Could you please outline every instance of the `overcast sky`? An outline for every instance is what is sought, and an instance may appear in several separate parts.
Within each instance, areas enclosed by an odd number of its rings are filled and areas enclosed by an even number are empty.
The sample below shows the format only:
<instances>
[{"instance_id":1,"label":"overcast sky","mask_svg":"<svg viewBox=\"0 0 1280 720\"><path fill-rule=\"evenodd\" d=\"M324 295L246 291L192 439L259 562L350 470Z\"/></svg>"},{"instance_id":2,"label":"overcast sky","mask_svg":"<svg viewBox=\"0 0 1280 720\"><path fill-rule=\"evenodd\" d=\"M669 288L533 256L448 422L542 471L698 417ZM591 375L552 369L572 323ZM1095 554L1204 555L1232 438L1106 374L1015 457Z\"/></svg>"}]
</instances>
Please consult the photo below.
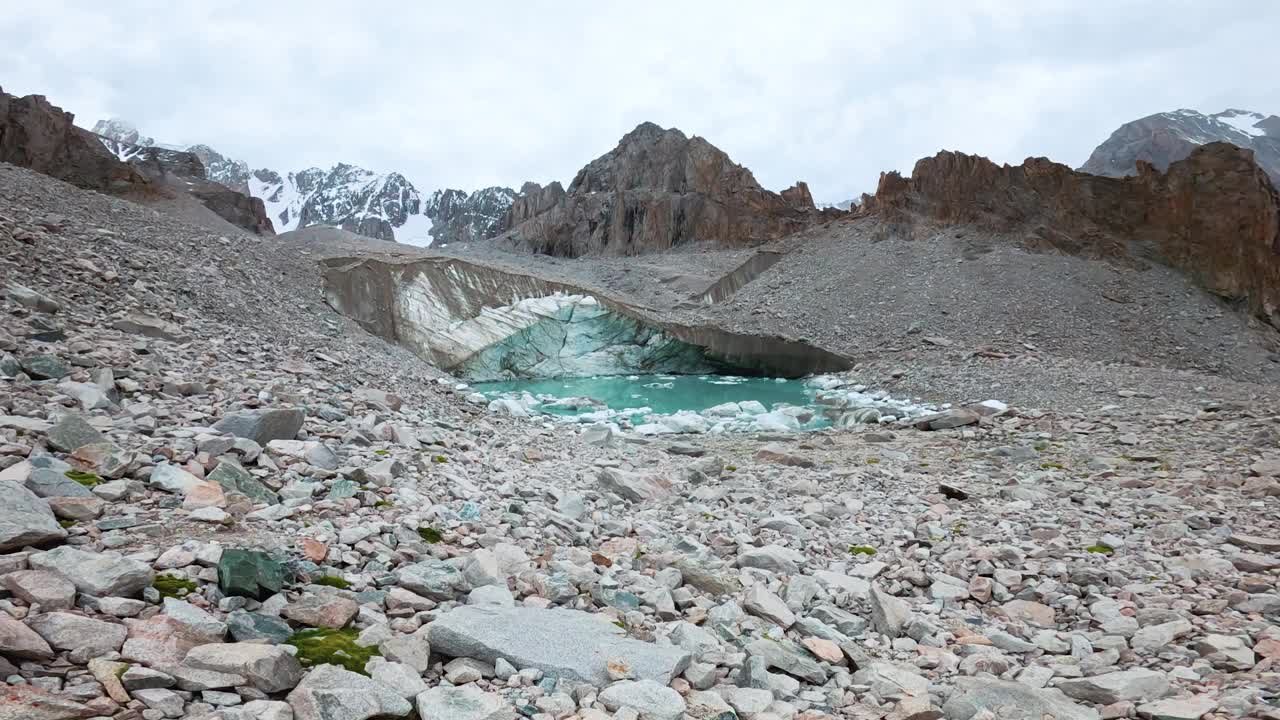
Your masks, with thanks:
<instances>
[{"instance_id":1,"label":"overcast sky","mask_svg":"<svg viewBox=\"0 0 1280 720\"><path fill-rule=\"evenodd\" d=\"M819 201L837 201L874 188L880 170L909 170L916 159L943 149L963 150L1011 163L1039 154L1077 167L1120 123L1180 106L1214 113L1230 106L1280 114L1276 32L1280 25L1280 3L1275 0L1105 0L912 1L866 2L490 2L432 3L361 1L150 2L41 0L8 3L0 15L0 85L9 93L47 95L88 127L101 117L125 117L158 141L207 144L253 165L285 171L344 161L381 171L400 170L422 190L569 179L586 162L612 148L620 136L645 119L707 137L774 190L805 179Z\"/></svg>"}]
</instances>

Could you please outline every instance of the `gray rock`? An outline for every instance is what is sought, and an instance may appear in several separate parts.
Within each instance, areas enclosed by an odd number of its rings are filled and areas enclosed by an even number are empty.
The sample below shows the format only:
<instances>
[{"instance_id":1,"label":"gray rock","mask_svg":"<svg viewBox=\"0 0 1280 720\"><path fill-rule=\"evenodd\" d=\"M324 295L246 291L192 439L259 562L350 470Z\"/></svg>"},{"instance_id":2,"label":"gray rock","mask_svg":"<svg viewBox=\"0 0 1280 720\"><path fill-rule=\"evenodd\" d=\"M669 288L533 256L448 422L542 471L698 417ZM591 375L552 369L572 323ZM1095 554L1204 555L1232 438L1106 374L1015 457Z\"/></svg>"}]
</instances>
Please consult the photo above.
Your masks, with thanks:
<instances>
[{"instance_id":1,"label":"gray rock","mask_svg":"<svg viewBox=\"0 0 1280 720\"><path fill-rule=\"evenodd\" d=\"M663 498L670 494L671 490L670 483L660 478L619 470L615 468L602 468L598 475L598 483L604 491L613 493L626 500L641 502Z\"/></svg>"},{"instance_id":2,"label":"gray rock","mask_svg":"<svg viewBox=\"0 0 1280 720\"><path fill-rule=\"evenodd\" d=\"M21 659L42 660L52 660L55 656L53 650L43 638L24 624L10 616L7 612L0 611L0 655Z\"/></svg>"},{"instance_id":3,"label":"gray rock","mask_svg":"<svg viewBox=\"0 0 1280 720\"><path fill-rule=\"evenodd\" d=\"M1151 720L1198 720L1203 716L1211 713L1218 708L1219 702L1211 697L1203 696L1172 698L1139 705L1137 709L1139 716Z\"/></svg>"},{"instance_id":4,"label":"gray rock","mask_svg":"<svg viewBox=\"0 0 1280 720\"><path fill-rule=\"evenodd\" d=\"M937 430L950 429L978 423L981 418L978 412L965 408L955 408L941 412L916 418L911 423L919 430Z\"/></svg>"},{"instance_id":5,"label":"gray rock","mask_svg":"<svg viewBox=\"0 0 1280 720\"><path fill-rule=\"evenodd\" d=\"M26 570L11 573L0 577L4 587L16 597L30 604L38 604L44 612L69 609L75 605L76 589L72 583L56 573L36 570Z\"/></svg>"},{"instance_id":6,"label":"gray rock","mask_svg":"<svg viewBox=\"0 0 1280 720\"><path fill-rule=\"evenodd\" d=\"M759 639L748 644L745 649L749 655L763 659L768 667L777 669L816 684L826 683L828 673L806 650L788 641L777 641L766 639Z\"/></svg>"},{"instance_id":7,"label":"gray rock","mask_svg":"<svg viewBox=\"0 0 1280 720\"><path fill-rule=\"evenodd\" d=\"M805 562L804 556L800 553L789 548L777 545L768 545L763 547L749 549L739 554L737 558L737 566L744 568L756 568L789 575L799 572L799 566Z\"/></svg>"},{"instance_id":8,"label":"gray rock","mask_svg":"<svg viewBox=\"0 0 1280 720\"><path fill-rule=\"evenodd\" d=\"M149 479L150 485L170 493L185 495L204 481L179 466L168 463L159 463L153 469Z\"/></svg>"},{"instance_id":9,"label":"gray rock","mask_svg":"<svg viewBox=\"0 0 1280 720\"><path fill-rule=\"evenodd\" d=\"M253 613L242 610L238 610L227 615L227 626L233 638L238 642L265 642L269 644L279 644L284 642L293 634L293 630L289 624L280 618L260 613Z\"/></svg>"},{"instance_id":10,"label":"gray rock","mask_svg":"<svg viewBox=\"0 0 1280 720\"><path fill-rule=\"evenodd\" d=\"M261 410L239 412L225 416L214 425L214 429L238 437L251 439L259 445L265 445L272 440L293 440L301 429L305 419L305 413L299 408L274 408Z\"/></svg>"},{"instance_id":11,"label":"gray rock","mask_svg":"<svg viewBox=\"0 0 1280 720\"><path fill-rule=\"evenodd\" d=\"M132 597L140 594L143 588L150 586L154 578L154 574L149 564L126 558L118 552L99 552L95 553L64 546L31 556L28 562L33 569L46 570L60 574L73 583L79 592L98 597Z\"/></svg>"},{"instance_id":12,"label":"gray rock","mask_svg":"<svg viewBox=\"0 0 1280 720\"><path fill-rule=\"evenodd\" d=\"M257 689L269 693L281 692L293 688L303 676L303 671L297 659L282 647L252 643L235 643L231 644L208 644L195 647L189 651L183 662L187 667L243 676Z\"/></svg>"},{"instance_id":13,"label":"gray rock","mask_svg":"<svg viewBox=\"0 0 1280 720\"><path fill-rule=\"evenodd\" d=\"M487 693L472 685L459 687L438 686L419 694L416 699L416 706L420 720L512 720L516 717L514 709L500 696L492 693Z\"/></svg>"},{"instance_id":14,"label":"gray rock","mask_svg":"<svg viewBox=\"0 0 1280 720\"><path fill-rule=\"evenodd\" d=\"M764 618L785 629L789 628L795 623L796 618L785 602L761 583L757 583L749 590L743 602L743 609L752 614Z\"/></svg>"},{"instance_id":15,"label":"gray rock","mask_svg":"<svg viewBox=\"0 0 1280 720\"><path fill-rule=\"evenodd\" d=\"M877 586L873 585L870 591L869 599L872 619L872 624L876 631L891 638L899 637L911 619L912 614L910 609L905 602L886 593Z\"/></svg>"},{"instance_id":16,"label":"gray rock","mask_svg":"<svg viewBox=\"0 0 1280 720\"><path fill-rule=\"evenodd\" d=\"M68 381L63 381L58 386L58 390L64 394L76 400L80 407L84 411L110 407L114 404L108 393L98 386L92 383L83 383Z\"/></svg>"},{"instance_id":17,"label":"gray rock","mask_svg":"<svg viewBox=\"0 0 1280 720\"><path fill-rule=\"evenodd\" d=\"M325 664L313 668L286 698L294 713L295 720L367 720L372 718L405 717L413 710L409 702L392 689L363 675L355 673L338 666Z\"/></svg>"},{"instance_id":18,"label":"gray rock","mask_svg":"<svg viewBox=\"0 0 1280 720\"><path fill-rule=\"evenodd\" d=\"M39 545L64 539L68 534L58 523L48 503L17 482L0 479L0 494L5 500L0 506L0 552L16 550L28 545Z\"/></svg>"},{"instance_id":19,"label":"gray rock","mask_svg":"<svg viewBox=\"0 0 1280 720\"><path fill-rule=\"evenodd\" d=\"M20 362L21 368L27 375L36 380L56 380L66 376L69 372L69 368L56 355L46 354L37 354L23 357Z\"/></svg>"},{"instance_id":20,"label":"gray rock","mask_svg":"<svg viewBox=\"0 0 1280 720\"><path fill-rule=\"evenodd\" d=\"M60 303L53 299L34 290L18 284L11 284L6 289L7 296L15 302L19 304L42 313L53 314L60 312L62 308Z\"/></svg>"},{"instance_id":21,"label":"gray rock","mask_svg":"<svg viewBox=\"0 0 1280 720\"><path fill-rule=\"evenodd\" d=\"M1057 683L1057 688L1070 697L1103 705L1124 701L1158 700L1168 694L1171 684L1162 672L1140 668L1136 668L1089 677L1063 680Z\"/></svg>"},{"instance_id":22,"label":"gray rock","mask_svg":"<svg viewBox=\"0 0 1280 720\"><path fill-rule=\"evenodd\" d=\"M452 600L464 593L468 592L470 588L461 571L453 565L439 560L428 560L402 567L398 571L398 584L404 588L429 598L441 601Z\"/></svg>"},{"instance_id":23,"label":"gray rock","mask_svg":"<svg viewBox=\"0 0 1280 720\"><path fill-rule=\"evenodd\" d=\"M1136 651L1159 651L1172 643L1178 637L1192 631L1193 627L1189 621L1178 619L1143 627L1134 634L1130 641L1131 647Z\"/></svg>"},{"instance_id":24,"label":"gray rock","mask_svg":"<svg viewBox=\"0 0 1280 720\"><path fill-rule=\"evenodd\" d=\"M1032 688L1021 683L978 677L962 677L956 679L954 689L943 706L942 710L947 720L969 720L975 716L994 717L1004 720L1042 720L1049 717L1059 720L1099 720L1099 715L1096 710L1076 704L1057 690Z\"/></svg>"},{"instance_id":25,"label":"gray rock","mask_svg":"<svg viewBox=\"0 0 1280 720\"><path fill-rule=\"evenodd\" d=\"M603 686L610 681L606 664L619 661L629 667L636 679L650 679L665 685L688 666L691 656L682 649L659 646L619 636L620 630L603 618L575 610L462 606L442 615L428 626L431 649L450 657L470 657L494 663L500 656L519 668L536 668L565 679Z\"/></svg>"},{"instance_id":26,"label":"gray rock","mask_svg":"<svg viewBox=\"0 0 1280 720\"><path fill-rule=\"evenodd\" d=\"M254 503L277 504L280 500L277 494L243 468L237 462L227 459L222 459L211 473L207 474L207 480L218 483L228 492L239 492L250 498Z\"/></svg>"},{"instance_id":27,"label":"gray rock","mask_svg":"<svg viewBox=\"0 0 1280 720\"><path fill-rule=\"evenodd\" d=\"M615 712L623 708L630 708L637 711L640 720L680 720L685 710L685 703L680 694L668 686L659 684L651 680L634 681L624 680L611 685L600 692L598 698L608 710Z\"/></svg>"},{"instance_id":28,"label":"gray rock","mask_svg":"<svg viewBox=\"0 0 1280 720\"><path fill-rule=\"evenodd\" d=\"M69 414L62 417L49 432L46 439L50 447L63 452L71 453L87 445L106 442L106 438L83 418L74 414Z\"/></svg>"},{"instance_id":29,"label":"gray rock","mask_svg":"<svg viewBox=\"0 0 1280 720\"><path fill-rule=\"evenodd\" d=\"M112 327L123 332L178 343L186 342L187 338L181 333L181 328L174 324L153 316L142 313L134 313L112 323Z\"/></svg>"},{"instance_id":30,"label":"gray rock","mask_svg":"<svg viewBox=\"0 0 1280 720\"><path fill-rule=\"evenodd\" d=\"M162 689L144 689L133 692L132 696L153 710L157 710L163 713L164 717L171 718L180 718L184 717L185 702L182 696L172 690Z\"/></svg>"},{"instance_id":31,"label":"gray rock","mask_svg":"<svg viewBox=\"0 0 1280 720\"><path fill-rule=\"evenodd\" d=\"M120 650L128 634L125 626L66 612L49 612L36 615L28 619L28 626L56 649L74 651L90 651L94 657Z\"/></svg>"},{"instance_id":32,"label":"gray rock","mask_svg":"<svg viewBox=\"0 0 1280 720\"><path fill-rule=\"evenodd\" d=\"M163 613L178 623L188 628L194 633L214 639L221 639L227 631L227 624L218 620L205 610L182 600L166 597L163 601Z\"/></svg>"},{"instance_id":33,"label":"gray rock","mask_svg":"<svg viewBox=\"0 0 1280 720\"><path fill-rule=\"evenodd\" d=\"M46 467L34 467L24 485L32 492L42 498L89 498L94 497L90 489L64 474L71 469L68 464L57 461L47 462Z\"/></svg>"},{"instance_id":34,"label":"gray rock","mask_svg":"<svg viewBox=\"0 0 1280 720\"><path fill-rule=\"evenodd\" d=\"M365 668L372 680L390 688L406 700L411 700L419 694L428 690L428 685L422 678L419 672L405 664L388 661L384 658L375 656L369 660Z\"/></svg>"}]
</instances>

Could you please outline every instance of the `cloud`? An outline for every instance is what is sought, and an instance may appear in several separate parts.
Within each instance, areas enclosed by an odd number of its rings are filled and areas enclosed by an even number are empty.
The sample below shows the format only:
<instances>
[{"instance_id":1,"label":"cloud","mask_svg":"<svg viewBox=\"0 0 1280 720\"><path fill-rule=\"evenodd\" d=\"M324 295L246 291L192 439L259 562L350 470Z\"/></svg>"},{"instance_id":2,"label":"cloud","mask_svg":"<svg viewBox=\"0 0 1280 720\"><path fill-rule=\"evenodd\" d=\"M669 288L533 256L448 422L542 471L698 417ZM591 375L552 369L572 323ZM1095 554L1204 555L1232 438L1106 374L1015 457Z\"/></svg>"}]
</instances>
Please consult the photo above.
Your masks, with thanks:
<instances>
[{"instance_id":1,"label":"cloud","mask_svg":"<svg viewBox=\"0 0 1280 720\"><path fill-rule=\"evenodd\" d=\"M1214 112L1230 106L1280 114L1280 88L1268 78L1273 28L1280 26L1280 5L1268 1L1091 3L1038 0L955 3L912 0L885 7L836 1L783 5L767 2L530 3L254 2L191 3L46 1L14 5L0 16L0 83L10 92L45 94L89 125L100 117L123 116L160 141L206 143L255 165L287 170L342 161L404 173L422 189L565 180L641 121L650 120L706 137L776 190L804 178L819 199L836 201L873 188L880 170L909 170L915 159L945 148L984 154L1004 163L1041 155L1077 166L1115 127L1137 117L1183 106Z\"/></svg>"}]
</instances>

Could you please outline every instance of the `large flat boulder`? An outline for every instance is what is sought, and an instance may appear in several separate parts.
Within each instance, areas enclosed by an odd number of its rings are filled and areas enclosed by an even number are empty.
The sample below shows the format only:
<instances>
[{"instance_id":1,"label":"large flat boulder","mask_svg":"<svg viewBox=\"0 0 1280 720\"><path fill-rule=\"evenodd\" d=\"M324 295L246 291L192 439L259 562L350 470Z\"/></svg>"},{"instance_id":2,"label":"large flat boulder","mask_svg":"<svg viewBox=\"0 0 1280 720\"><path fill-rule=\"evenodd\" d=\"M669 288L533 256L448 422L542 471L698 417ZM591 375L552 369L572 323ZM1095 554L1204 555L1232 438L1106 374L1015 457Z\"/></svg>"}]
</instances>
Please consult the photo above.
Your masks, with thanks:
<instances>
[{"instance_id":1,"label":"large flat boulder","mask_svg":"<svg viewBox=\"0 0 1280 720\"><path fill-rule=\"evenodd\" d=\"M603 617L579 611L562 609L506 608L491 606L463 606L444 614L428 626L431 650L450 657L468 657L495 663L500 657L520 669L533 667L565 679L603 686L611 681L606 665L611 663L627 665L636 679L648 679L666 685L689 665L692 656L682 648L660 646L621 636L621 631Z\"/></svg>"},{"instance_id":2,"label":"large flat boulder","mask_svg":"<svg viewBox=\"0 0 1280 720\"><path fill-rule=\"evenodd\" d=\"M126 558L118 552L89 552L66 545L31 557L28 562L33 569L51 571L61 575L73 583L78 591L96 597L131 597L140 594L143 589L151 584L154 578L154 572L149 564Z\"/></svg>"},{"instance_id":3,"label":"large flat boulder","mask_svg":"<svg viewBox=\"0 0 1280 720\"><path fill-rule=\"evenodd\" d=\"M302 427L305 417L304 411L297 408L272 408L234 413L225 416L214 425L214 429L239 437L251 439L263 447L272 440L293 440Z\"/></svg>"},{"instance_id":4,"label":"large flat boulder","mask_svg":"<svg viewBox=\"0 0 1280 720\"><path fill-rule=\"evenodd\" d=\"M1042 720L1046 717L1052 717L1056 720L1098 720L1100 714L1094 709L1074 703L1059 691L1052 689L1037 689L1023 683L976 677L965 677L956 679L956 686L942 708L946 720L967 720L989 711L1002 720Z\"/></svg>"}]
</instances>

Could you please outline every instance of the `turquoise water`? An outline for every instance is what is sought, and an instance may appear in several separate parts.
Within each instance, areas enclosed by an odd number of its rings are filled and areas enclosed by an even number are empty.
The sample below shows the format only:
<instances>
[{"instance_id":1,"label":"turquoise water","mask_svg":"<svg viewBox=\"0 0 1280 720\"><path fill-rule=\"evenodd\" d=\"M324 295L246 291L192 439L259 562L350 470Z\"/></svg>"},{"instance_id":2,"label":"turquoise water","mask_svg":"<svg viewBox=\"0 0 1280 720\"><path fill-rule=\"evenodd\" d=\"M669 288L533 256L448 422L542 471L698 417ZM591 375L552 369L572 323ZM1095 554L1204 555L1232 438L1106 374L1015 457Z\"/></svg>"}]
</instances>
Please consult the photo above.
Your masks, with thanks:
<instances>
[{"instance_id":1,"label":"turquoise water","mask_svg":"<svg viewBox=\"0 0 1280 720\"><path fill-rule=\"evenodd\" d=\"M617 411L647 407L654 414L667 415L683 410L698 412L728 402L757 401L770 410L775 402L798 406L811 406L814 401L814 389L799 380L782 380L770 378L745 378L725 376L697 376L643 375L519 380L475 383L473 389L492 399L511 392L527 392L535 396L553 396L557 398L592 398L609 409ZM570 416L601 409L601 406L561 407L544 405L538 409L549 413Z\"/></svg>"}]
</instances>

